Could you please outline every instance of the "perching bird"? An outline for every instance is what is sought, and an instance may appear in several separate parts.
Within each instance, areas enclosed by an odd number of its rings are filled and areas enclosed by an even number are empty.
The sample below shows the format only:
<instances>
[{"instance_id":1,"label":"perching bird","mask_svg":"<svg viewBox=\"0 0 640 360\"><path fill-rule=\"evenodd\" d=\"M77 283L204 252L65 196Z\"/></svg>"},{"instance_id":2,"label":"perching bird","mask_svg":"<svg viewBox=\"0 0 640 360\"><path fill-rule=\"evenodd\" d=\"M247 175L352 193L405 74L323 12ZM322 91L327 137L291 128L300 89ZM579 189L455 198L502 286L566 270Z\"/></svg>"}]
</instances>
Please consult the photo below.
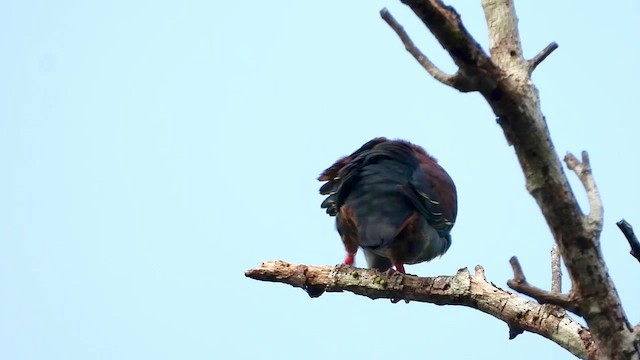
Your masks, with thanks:
<instances>
[{"instance_id":1,"label":"perching bird","mask_svg":"<svg viewBox=\"0 0 640 360\"><path fill-rule=\"evenodd\" d=\"M320 193L328 196L320 205L332 216L336 216L336 225L347 252L344 264L353 265L357 248L362 247L369 267L384 271L394 266L397 272L405 273L404 264L414 264L430 260L445 253L451 245L450 233L457 216L457 195L455 186L451 178L435 159L418 146L402 140L391 140L381 137L369 141L349 156L340 159L322 173L317 180L327 182L320 187Z\"/></svg>"}]
</instances>

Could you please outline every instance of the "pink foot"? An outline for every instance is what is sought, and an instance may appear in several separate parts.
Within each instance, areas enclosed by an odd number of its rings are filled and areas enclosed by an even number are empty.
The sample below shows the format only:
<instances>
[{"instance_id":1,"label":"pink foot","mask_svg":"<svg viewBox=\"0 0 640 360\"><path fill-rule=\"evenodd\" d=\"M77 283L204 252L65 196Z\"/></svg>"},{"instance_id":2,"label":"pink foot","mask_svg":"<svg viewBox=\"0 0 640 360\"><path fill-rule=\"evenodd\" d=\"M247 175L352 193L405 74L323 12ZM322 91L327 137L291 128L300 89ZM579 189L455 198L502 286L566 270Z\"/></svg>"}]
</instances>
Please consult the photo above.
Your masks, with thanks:
<instances>
[{"instance_id":1,"label":"pink foot","mask_svg":"<svg viewBox=\"0 0 640 360\"><path fill-rule=\"evenodd\" d=\"M344 260L344 264L351 266L353 266L355 262L355 253L347 253L347 254Z\"/></svg>"},{"instance_id":2,"label":"pink foot","mask_svg":"<svg viewBox=\"0 0 640 360\"><path fill-rule=\"evenodd\" d=\"M398 273L406 274L403 263L399 262L395 263L395 271L400 272ZM398 299L392 298L391 301L392 303L396 303L400 301L400 299ZM408 302L410 301L405 299L405 303L410 303Z\"/></svg>"}]
</instances>

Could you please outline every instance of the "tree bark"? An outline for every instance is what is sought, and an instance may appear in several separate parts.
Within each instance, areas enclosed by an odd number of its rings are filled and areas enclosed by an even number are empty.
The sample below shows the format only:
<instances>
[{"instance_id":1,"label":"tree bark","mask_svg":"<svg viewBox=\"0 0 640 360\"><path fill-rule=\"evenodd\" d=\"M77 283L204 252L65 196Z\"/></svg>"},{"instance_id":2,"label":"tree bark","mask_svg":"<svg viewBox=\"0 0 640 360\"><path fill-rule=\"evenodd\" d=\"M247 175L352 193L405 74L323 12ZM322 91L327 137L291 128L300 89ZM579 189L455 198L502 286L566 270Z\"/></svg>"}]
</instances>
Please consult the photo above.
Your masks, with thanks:
<instances>
[{"instance_id":1,"label":"tree bark","mask_svg":"<svg viewBox=\"0 0 640 360\"><path fill-rule=\"evenodd\" d=\"M431 303L441 305L459 305L474 308L491 315L509 324L510 339L525 330L538 334L553 341L578 357L584 359L594 359L596 350L590 332L560 309L549 305L542 305L501 289L486 280L483 267L477 266L473 275L466 268L460 269L455 276L421 277L406 275L395 272L381 273L375 270L360 269L344 265L333 267L323 266L297 265L279 261L269 261L256 268L248 270L245 275L251 278L264 281L280 282L304 289L313 297L319 296L324 292L338 292L347 291L374 299L383 298Z\"/></svg>"}]
</instances>

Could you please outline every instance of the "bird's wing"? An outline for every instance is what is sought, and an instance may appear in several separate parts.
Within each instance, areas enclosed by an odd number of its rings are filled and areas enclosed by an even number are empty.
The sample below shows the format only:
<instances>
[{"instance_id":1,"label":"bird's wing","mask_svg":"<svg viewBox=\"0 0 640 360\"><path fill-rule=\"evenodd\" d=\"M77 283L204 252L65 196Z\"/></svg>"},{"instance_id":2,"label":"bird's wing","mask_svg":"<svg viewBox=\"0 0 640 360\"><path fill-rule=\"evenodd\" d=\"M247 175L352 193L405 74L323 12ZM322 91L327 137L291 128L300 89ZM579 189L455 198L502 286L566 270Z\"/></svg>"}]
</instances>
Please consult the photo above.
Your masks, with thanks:
<instances>
[{"instance_id":1,"label":"bird's wing","mask_svg":"<svg viewBox=\"0 0 640 360\"><path fill-rule=\"evenodd\" d=\"M321 208L325 208L327 213L332 216L336 216L339 210L338 197L337 192L348 179L348 185L353 181L359 170L364 164L367 158L367 154L378 144L388 141L385 137L382 137L372 139L348 156L342 158L337 161L331 166L322 172L318 180L327 182L320 187L320 194L325 195L330 195L321 203Z\"/></svg>"},{"instance_id":2,"label":"bird's wing","mask_svg":"<svg viewBox=\"0 0 640 360\"><path fill-rule=\"evenodd\" d=\"M407 144L395 141L390 141L378 145L371 149L361 153L340 171L342 182L334 195L334 199L336 208L351 207L354 223L358 225L360 245L364 247L377 248L387 246L406 225L409 217L416 210L405 198L402 186L408 182L414 169L418 166L418 161L413 155L412 150Z\"/></svg>"},{"instance_id":3,"label":"bird's wing","mask_svg":"<svg viewBox=\"0 0 640 360\"><path fill-rule=\"evenodd\" d=\"M409 182L405 187L405 192L407 196L421 214L426 218L430 225L436 229L441 236L448 234L454 224L457 214L457 198L455 186L448 174L436 162L421 162L419 167L415 169Z\"/></svg>"}]
</instances>

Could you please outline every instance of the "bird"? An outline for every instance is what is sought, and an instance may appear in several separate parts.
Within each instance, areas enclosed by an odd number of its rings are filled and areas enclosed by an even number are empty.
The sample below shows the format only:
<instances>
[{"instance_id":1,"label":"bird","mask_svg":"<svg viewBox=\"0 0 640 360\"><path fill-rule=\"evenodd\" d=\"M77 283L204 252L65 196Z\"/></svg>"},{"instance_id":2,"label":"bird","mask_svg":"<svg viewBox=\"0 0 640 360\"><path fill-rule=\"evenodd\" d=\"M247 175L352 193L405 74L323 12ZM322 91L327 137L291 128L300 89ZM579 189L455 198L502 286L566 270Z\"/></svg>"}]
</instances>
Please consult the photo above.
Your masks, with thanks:
<instances>
[{"instance_id":1,"label":"bird","mask_svg":"<svg viewBox=\"0 0 640 360\"><path fill-rule=\"evenodd\" d=\"M326 213L336 218L336 227L346 250L344 264L354 266L357 249L362 248L369 268L381 271L396 271L405 275L405 264L415 264L431 260L446 253L451 245L451 232L457 216L457 193L455 185L448 173L421 147L401 139L391 140L384 137L377 137L367 142L350 155L341 158L319 175L318 180L325 183L320 186L320 195L328 195L321 204Z\"/></svg>"}]
</instances>

